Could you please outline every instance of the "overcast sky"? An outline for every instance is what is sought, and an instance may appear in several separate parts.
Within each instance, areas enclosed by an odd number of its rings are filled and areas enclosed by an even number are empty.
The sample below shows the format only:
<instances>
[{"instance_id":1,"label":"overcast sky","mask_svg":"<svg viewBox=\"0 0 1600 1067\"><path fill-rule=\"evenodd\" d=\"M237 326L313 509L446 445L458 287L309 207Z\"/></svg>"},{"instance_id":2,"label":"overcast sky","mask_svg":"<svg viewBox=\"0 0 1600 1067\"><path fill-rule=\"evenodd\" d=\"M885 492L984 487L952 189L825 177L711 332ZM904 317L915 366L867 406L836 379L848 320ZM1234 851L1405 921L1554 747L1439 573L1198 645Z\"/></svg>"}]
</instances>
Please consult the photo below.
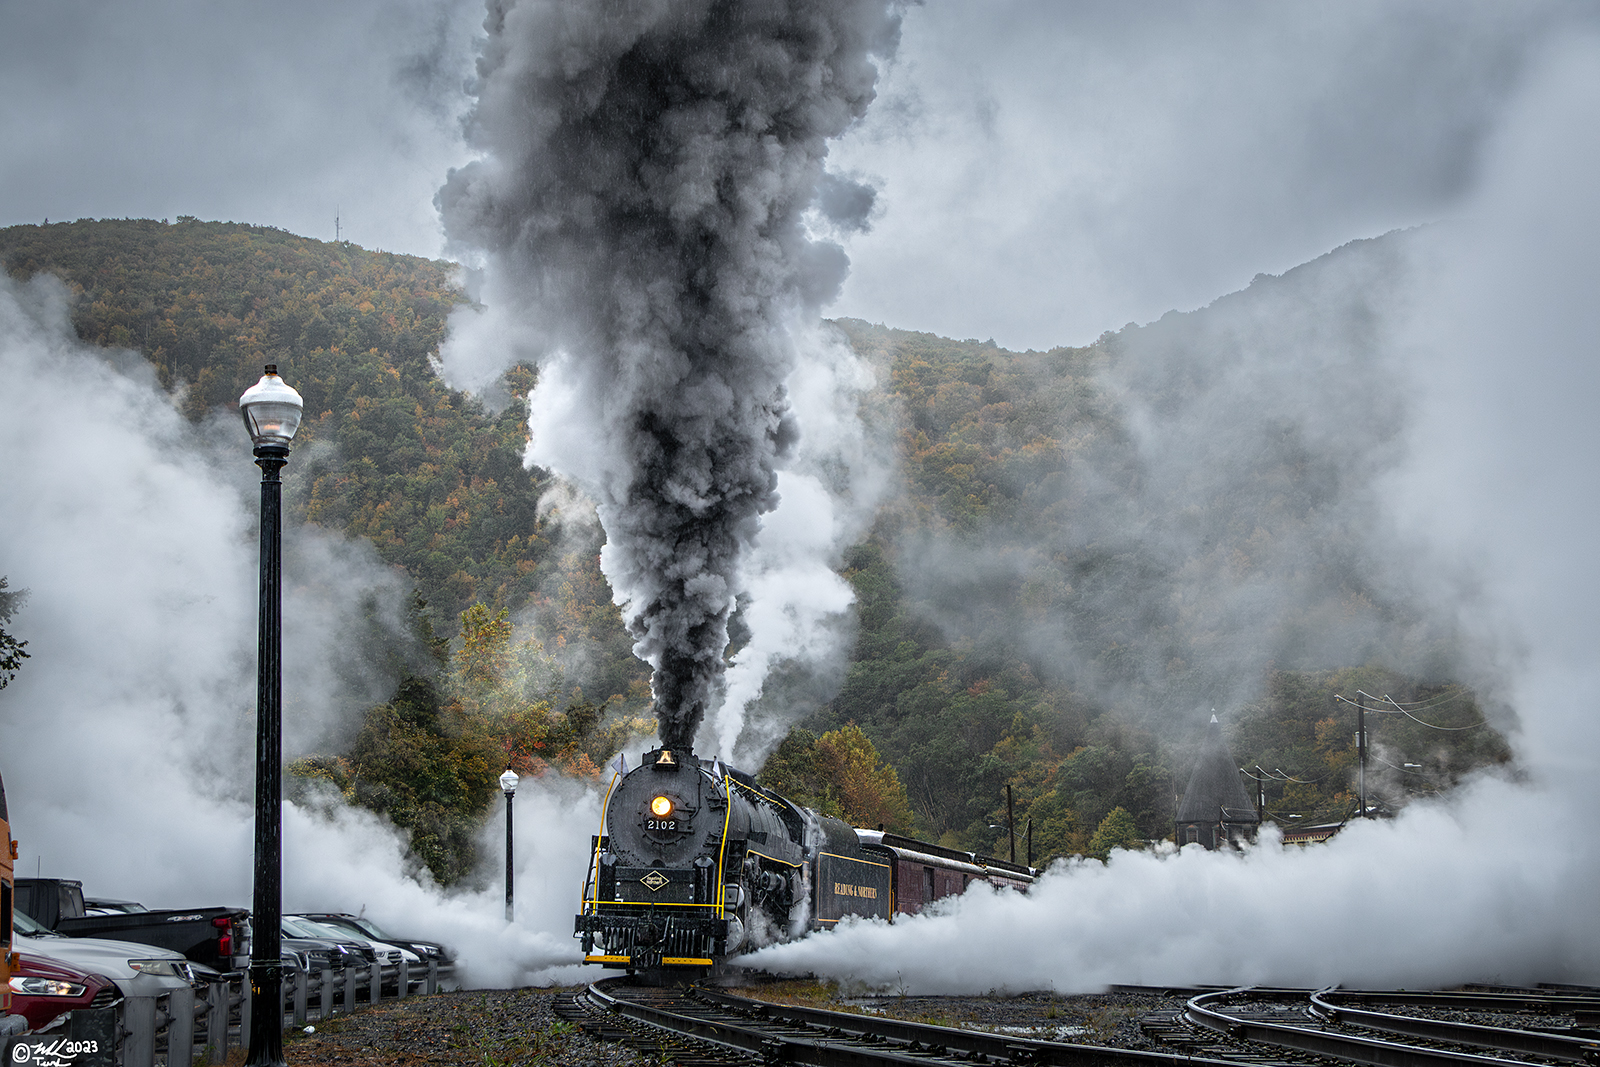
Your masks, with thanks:
<instances>
[{"instance_id":1,"label":"overcast sky","mask_svg":"<svg viewBox=\"0 0 1600 1067\"><path fill-rule=\"evenodd\" d=\"M832 313L1022 348L1088 342L1105 330L1204 304L1262 272L1277 273L1352 239L1449 215L1473 186L1479 147L1494 131L1507 101L1555 39L1571 35L1584 9L1545 3L1068 3L1043 0L936 1L907 13L901 52L885 70L880 98L865 124L835 147L836 166L880 186L873 232L851 239L853 274ZM444 251L432 197L450 168L469 158L460 134L483 9L479 0L278 0L147 0L119 5L95 0L0 1L0 224L95 217L177 217L247 221L332 240L338 216L343 236L366 246L432 256Z\"/></svg>"}]
</instances>

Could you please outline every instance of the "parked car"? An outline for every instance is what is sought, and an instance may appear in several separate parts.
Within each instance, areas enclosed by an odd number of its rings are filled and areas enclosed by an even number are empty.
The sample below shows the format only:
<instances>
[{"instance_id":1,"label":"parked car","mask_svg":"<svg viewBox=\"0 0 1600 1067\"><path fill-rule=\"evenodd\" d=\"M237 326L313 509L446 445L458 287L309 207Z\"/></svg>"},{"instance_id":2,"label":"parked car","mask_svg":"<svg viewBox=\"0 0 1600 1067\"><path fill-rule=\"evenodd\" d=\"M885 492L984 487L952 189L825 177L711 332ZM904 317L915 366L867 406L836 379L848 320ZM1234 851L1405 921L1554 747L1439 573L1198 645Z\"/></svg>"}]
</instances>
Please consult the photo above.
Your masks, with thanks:
<instances>
[{"instance_id":1,"label":"parked car","mask_svg":"<svg viewBox=\"0 0 1600 1067\"><path fill-rule=\"evenodd\" d=\"M304 918L296 918L295 921L303 928L323 931L325 936L342 938L356 943L372 950L380 960L387 960L397 965L403 960L413 967L421 962L421 957L407 949L400 946L373 938L367 935Z\"/></svg>"},{"instance_id":2,"label":"parked car","mask_svg":"<svg viewBox=\"0 0 1600 1067\"><path fill-rule=\"evenodd\" d=\"M13 913L15 950L55 960L87 972L104 975L112 981L123 996L157 996L187 987L203 995L208 982L222 980L222 976L212 968L188 960L181 953L145 944L84 937L68 937L50 932L19 910Z\"/></svg>"},{"instance_id":3,"label":"parked car","mask_svg":"<svg viewBox=\"0 0 1600 1067\"><path fill-rule=\"evenodd\" d=\"M410 951L395 945L375 940L367 936L298 916L285 919L309 934L315 933L325 937L337 938L358 944L381 964L383 985L387 988L397 988L399 966L403 960L407 963L410 983L419 983L424 973L420 957Z\"/></svg>"},{"instance_id":4,"label":"parked car","mask_svg":"<svg viewBox=\"0 0 1600 1067\"><path fill-rule=\"evenodd\" d=\"M9 980L13 1013L25 1017L29 1030L38 1030L59 1016L71 1010L108 1007L119 999L118 991L110 978L73 967L63 962L28 952L18 952Z\"/></svg>"},{"instance_id":5,"label":"parked car","mask_svg":"<svg viewBox=\"0 0 1600 1067\"><path fill-rule=\"evenodd\" d=\"M367 918L346 913L304 913L295 917L317 922L321 924L403 948L417 955L425 965L431 961L437 963L441 974L453 972L455 954L448 947L436 942L392 935Z\"/></svg>"},{"instance_id":6,"label":"parked car","mask_svg":"<svg viewBox=\"0 0 1600 1067\"><path fill-rule=\"evenodd\" d=\"M314 973L325 969L341 971L348 966L365 966L376 958L376 954L357 942L332 936L325 932L302 927L287 916L280 923L280 946L282 951L291 952L303 958L305 969Z\"/></svg>"}]
</instances>

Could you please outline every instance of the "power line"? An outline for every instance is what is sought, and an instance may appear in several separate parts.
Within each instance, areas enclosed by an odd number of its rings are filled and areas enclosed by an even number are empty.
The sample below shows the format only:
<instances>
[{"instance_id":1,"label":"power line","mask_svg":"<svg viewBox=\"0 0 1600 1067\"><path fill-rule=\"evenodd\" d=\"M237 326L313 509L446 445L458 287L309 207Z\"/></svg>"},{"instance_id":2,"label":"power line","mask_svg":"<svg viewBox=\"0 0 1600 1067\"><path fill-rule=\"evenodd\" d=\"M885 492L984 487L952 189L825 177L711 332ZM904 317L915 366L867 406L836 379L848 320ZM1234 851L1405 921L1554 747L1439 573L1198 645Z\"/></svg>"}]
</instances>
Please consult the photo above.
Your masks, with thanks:
<instances>
[{"instance_id":1,"label":"power line","mask_svg":"<svg viewBox=\"0 0 1600 1067\"><path fill-rule=\"evenodd\" d=\"M1399 705L1392 701L1387 696L1383 698L1395 705L1393 708L1412 721L1430 729L1446 729L1446 731L1458 731L1458 729L1476 729L1480 726L1484 725L1490 721L1485 718L1481 718L1477 721L1466 726L1435 726L1434 723L1426 723Z\"/></svg>"},{"instance_id":2,"label":"power line","mask_svg":"<svg viewBox=\"0 0 1600 1067\"><path fill-rule=\"evenodd\" d=\"M1460 700L1470 698L1471 691L1463 687L1453 686L1452 691L1440 696L1420 701L1397 702L1386 696L1383 698L1397 707L1408 708L1412 710L1427 710ZM1368 696L1372 694L1361 694Z\"/></svg>"},{"instance_id":3,"label":"power line","mask_svg":"<svg viewBox=\"0 0 1600 1067\"><path fill-rule=\"evenodd\" d=\"M1441 731L1461 731L1486 725L1487 719L1465 726L1454 727L1437 725L1416 717L1405 707L1386 696L1376 697L1358 690L1358 696L1385 702L1391 705L1392 709L1379 707L1367 708L1339 694L1335 694L1335 700L1354 705L1367 712L1381 714L1400 714L1425 727ZM1450 701L1444 700L1436 703L1418 706L1418 710L1427 710L1440 706Z\"/></svg>"},{"instance_id":4,"label":"power line","mask_svg":"<svg viewBox=\"0 0 1600 1067\"><path fill-rule=\"evenodd\" d=\"M1244 768L1240 768L1240 772L1255 781L1264 781L1268 780L1291 784L1300 784L1311 785L1320 783L1335 773L1331 771L1319 777L1312 779L1305 779L1290 775L1278 768L1274 768L1272 772L1263 771L1258 766L1257 770L1262 777L1258 777Z\"/></svg>"},{"instance_id":5,"label":"power line","mask_svg":"<svg viewBox=\"0 0 1600 1067\"><path fill-rule=\"evenodd\" d=\"M1393 769L1402 771L1402 773L1415 774L1426 778L1430 777L1420 769L1422 765L1416 764L1395 765L1377 756L1372 756L1373 760Z\"/></svg>"}]
</instances>

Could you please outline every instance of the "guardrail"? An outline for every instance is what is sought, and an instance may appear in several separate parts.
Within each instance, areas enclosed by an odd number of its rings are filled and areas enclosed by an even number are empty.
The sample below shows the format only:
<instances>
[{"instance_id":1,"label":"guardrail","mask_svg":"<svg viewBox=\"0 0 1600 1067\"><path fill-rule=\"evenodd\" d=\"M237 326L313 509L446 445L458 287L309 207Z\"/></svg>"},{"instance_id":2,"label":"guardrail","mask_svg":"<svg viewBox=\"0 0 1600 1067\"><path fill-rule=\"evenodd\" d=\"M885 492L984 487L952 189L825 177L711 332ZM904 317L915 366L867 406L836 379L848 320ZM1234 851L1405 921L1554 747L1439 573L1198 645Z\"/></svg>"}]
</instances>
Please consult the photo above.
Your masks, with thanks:
<instances>
[{"instance_id":1,"label":"guardrail","mask_svg":"<svg viewBox=\"0 0 1600 1067\"><path fill-rule=\"evenodd\" d=\"M209 985L201 996L192 989L180 989L154 997L128 997L108 1008L70 1012L40 1032L0 1042L0 1046L28 1040L77 1048L93 1043L95 1053L54 1059L84 1067L198 1067L225 1062L232 1049L240 1046L255 1008L244 973L234 972ZM414 969L404 960L396 968L375 963L317 972L298 971L284 977L283 1026L301 1027L349 1012L362 1005L436 992L454 976L453 966L442 969L436 960ZM29 1058L9 1057L21 1064Z\"/></svg>"}]
</instances>

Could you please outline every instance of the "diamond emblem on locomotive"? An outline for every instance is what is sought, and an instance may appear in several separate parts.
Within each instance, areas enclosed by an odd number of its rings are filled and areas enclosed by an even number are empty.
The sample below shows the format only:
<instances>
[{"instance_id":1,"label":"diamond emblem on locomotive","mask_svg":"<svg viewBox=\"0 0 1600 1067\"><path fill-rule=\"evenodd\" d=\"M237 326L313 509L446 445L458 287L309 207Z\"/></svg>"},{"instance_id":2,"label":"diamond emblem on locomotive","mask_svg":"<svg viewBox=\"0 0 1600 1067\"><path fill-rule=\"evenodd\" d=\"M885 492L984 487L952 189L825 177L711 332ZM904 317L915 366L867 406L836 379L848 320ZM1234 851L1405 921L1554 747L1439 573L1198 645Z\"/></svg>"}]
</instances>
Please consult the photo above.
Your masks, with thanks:
<instances>
[{"instance_id":1,"label":"diamond emblem on locomotive","mask_svg":"<svg viewBox=\"0 0 1600 1067\"><path fill-rule=\"evenodd\" d=\"M639 880L653 891L659 891L662 886L668 884L669 879L659 871L653 870Z\"/></svg>"}]
</instances>

